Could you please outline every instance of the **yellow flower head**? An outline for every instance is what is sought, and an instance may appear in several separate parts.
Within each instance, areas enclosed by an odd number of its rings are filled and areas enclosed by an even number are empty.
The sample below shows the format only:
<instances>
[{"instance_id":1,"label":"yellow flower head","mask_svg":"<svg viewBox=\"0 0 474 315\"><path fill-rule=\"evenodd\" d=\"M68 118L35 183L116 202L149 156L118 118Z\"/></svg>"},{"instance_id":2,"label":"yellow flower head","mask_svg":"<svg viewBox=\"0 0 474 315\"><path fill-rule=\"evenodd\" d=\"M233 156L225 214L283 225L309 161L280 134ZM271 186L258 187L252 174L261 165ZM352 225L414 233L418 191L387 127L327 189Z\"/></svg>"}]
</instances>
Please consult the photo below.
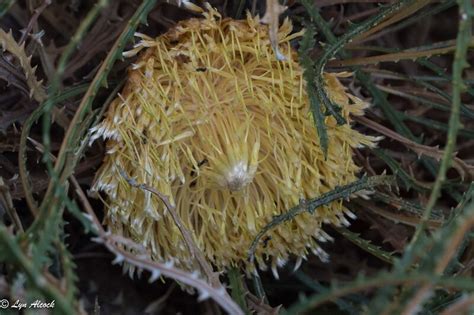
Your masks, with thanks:
<instances>
[{"instance_id":1,"label":"yellow flower head","mask_svg":"<svg viewBox=\"0 0 474 315\"><path fill-rule=\"evenodd\" d=\"M325 160L310 111L303 71L289 42L302 33L291 34L292 26L287 19L278 31L279 49L287 59L279 62L271 46L267 26L260 24L258 17L249 17L245 20L224 19L211 8L202 18L186 20L155 40L139 33L141 40L128 55L144 50L130 71L127 85L122 93L111 105L104 121L93 129L93 138L107 138L107 155L96 177L93 190L106 192L107 208L105 222L113 233L127 236L144 245L156 260L174 260L181 268L193 269L193 262L181 234L162 202L148 192L133 187L118 173L121 169L140 183L144 183L169 196L185 226L194 234L195 242L210 262L219 270L235 266L251 271L247 258L249 247L256 234L275 216L298 204L301 198L313 198L356 179L357 168L352 159L352 148L363 145L374 146L375 138L363 135L351 128L350 124L338 126L332 117L326 117L329 141L329 149ZM349 225L347 217L353 215L339 202L333 202L317 210L315 215L303 214L269 232L266 244L258 247L255 258L259 267L265 269L269 264L274 271L293 255L300 260L311 252L326 260L328 255L317 244L331 238L321 228L322 223ZM342 107L342 114L350 123L350 115L362 115L366 104L346 92L336 77L348 74L325 74L327 92L332 101Z\"/></svg>"}]
</instances>

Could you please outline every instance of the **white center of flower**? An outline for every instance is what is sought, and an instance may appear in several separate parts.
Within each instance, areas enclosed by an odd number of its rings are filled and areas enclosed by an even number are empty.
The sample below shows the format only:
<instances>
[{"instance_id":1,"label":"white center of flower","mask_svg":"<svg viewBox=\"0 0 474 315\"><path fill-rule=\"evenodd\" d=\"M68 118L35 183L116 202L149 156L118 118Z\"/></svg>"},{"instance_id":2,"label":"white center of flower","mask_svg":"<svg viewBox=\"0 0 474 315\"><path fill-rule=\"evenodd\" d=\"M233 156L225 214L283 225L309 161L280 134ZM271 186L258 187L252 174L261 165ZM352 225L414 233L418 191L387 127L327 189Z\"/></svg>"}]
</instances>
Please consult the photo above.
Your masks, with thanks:
<instances>
[{"instance_id":1,"label":"white center of flower","mask_svg":"<svg viewBox=\"0 0 474 315\"><path fill-rule=\"evenodd\" d=\"M248 164L242 161L241 161L231 167L225 175L225 187L232 191L236 191L240 190L249 184L253 179L255 175L255 170L249 170Z\"/></svg>"}]
</instances>

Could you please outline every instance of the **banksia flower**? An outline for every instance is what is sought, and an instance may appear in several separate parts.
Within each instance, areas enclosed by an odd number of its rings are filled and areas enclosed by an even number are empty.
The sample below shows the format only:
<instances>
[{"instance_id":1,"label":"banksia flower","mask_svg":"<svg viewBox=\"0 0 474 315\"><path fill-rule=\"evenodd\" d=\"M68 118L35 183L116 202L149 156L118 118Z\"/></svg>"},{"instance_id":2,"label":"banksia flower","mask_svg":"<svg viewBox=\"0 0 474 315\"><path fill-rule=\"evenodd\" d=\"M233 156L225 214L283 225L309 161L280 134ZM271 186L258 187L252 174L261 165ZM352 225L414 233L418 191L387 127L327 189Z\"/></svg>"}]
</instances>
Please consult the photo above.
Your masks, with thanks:
<instances>
[{"instance_id":1,"label":"banksia flower","mask_svg":"<svg viewBox=\"0 0 474 315\"><path fill-rule=\"evenodd\" d=\"M271 46L267 26L259 24L259 17L249 17L245 20L224 19L212 8L200 19L187 19L155 40L139 33L141 41L126 55L141 54L129 73L128 82L123 91L112 103L104 120L92 130L94 140L100 137L107 139L107 153L92 190L106 192L106 210L105 222L113 233L129 237L145 246L156 261L172 260L182 268L193 269L193 262L181 234L163 203L149 192L134 188L120 175L121 169L138 182L147 184L169 197L184 225L193 233L195 242L208 260L219 270L235 267L253 271L246 259L250 244L260 230L274 217L297 205L302 198L314 198L339 186L353 182L359 169L352 160L352 148L374 145L376 139L362 134L350 127L351 115L362 115L367 105L359 99L347 93L337 78L348 74L325 74L326 90L332 101L341 107L341 114L349 123L339 126L331 116L325 119L329 140L329 149L325 160L311 115L302 68L298 63L296 51L289 45L291 40L300 37L301 33L292 33L292 25L287 19L278 30L279 51L286 56L284 61L278 60ZM328 255L317 244L331 238L322 229L322 223L349 225L347 218L353 216L341 202L332 202L319 209L314 215L306 213L268 232L268 242L257 248L255 259L261 269L271 266L273 271L292 257L300 260L312 252L326 260Z\"/></svg>"}]
</instances>

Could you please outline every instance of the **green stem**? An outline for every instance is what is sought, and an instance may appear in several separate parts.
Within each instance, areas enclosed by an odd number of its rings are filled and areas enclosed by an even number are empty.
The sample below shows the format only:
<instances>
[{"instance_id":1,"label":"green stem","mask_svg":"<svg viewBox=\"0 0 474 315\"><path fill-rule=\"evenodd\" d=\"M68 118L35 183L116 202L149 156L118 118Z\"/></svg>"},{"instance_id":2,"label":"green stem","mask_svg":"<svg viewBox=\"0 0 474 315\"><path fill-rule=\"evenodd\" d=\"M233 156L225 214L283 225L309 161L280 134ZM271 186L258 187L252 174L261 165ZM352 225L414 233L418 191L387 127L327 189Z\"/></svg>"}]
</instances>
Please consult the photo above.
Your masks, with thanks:
<instances>
[{"instance_id":1,"label":"green stem","mask_svg":"<svg viewBox=\"0 0 474 315\"><path fill-rule=\"evenodd\" d=\"M258 273L253 273L252 276L252 281L256 295L257 297L261 299L266 303L268 303L265 291L260 277Z\"/></svg>"},{"instance_id":2,"label":"green stem","mask_svg":"<svg viewBox=\"0 0 474 315\"><path fill-rule=\"evenodd\" d=\"M231 295L233 299L241 308L246 314L248 314L246 302L245 298L246 292L244 288L242 276L238 269L237 268L233 268L228 271L228 275L231 289Z\"/></svg>"},{"instance_id":3,"label":"green stem","mask_svg":"<svg viewBox=\"0 0 474 315\"><path fill-rule=\"evenodd\" d=\"M325 108L325 115L332 115L336 120L338 124L343 124L347 122L340 114L341 108L332 102L326 92L324 77L324 69L328 61L343 49L345 45L358 35L371 28L377 25L389 15L397 11L407 3L414 1L412 0L400 0L382 10L379 13L368 19L361 24L353 28L337 39L327 28L323 30L324 34L328 36L330 44L316 62L303 62L305 65L305 80L308 82L307 87L311 108L318 132L322 149L325 157L327 156L328 142L324 121L321 122L321 108ZM312 20L318 24L326 24L319 21L320 16L313 2L309 0L301 0L303 5L309 13ZM305 37L304 41L309 41Z\"/></svg>"},{"instance_id":4,"label":"green stem","mask_svg":"<svg viewBox=\"0 0 474 315\"><path fill-rule=\"evenodd\" d=\"M307 201L303 200L300 204L281 214L275 217L263 228L262 228L253 241L248 252L249 262L254 263L255 253L258 245L263 236L269 231L273 229L277 226L283 223L291 220L300 214L307 212L313 215L317 208L343 198L348 198L353 194L362 190L370 189L376 186L383 185L388 185L394 182L394 178L391 176L374 176L370 177L364 177L352 183L343 186L337 187L333 190L313 199Z\"/></svg>"}]
</instances>

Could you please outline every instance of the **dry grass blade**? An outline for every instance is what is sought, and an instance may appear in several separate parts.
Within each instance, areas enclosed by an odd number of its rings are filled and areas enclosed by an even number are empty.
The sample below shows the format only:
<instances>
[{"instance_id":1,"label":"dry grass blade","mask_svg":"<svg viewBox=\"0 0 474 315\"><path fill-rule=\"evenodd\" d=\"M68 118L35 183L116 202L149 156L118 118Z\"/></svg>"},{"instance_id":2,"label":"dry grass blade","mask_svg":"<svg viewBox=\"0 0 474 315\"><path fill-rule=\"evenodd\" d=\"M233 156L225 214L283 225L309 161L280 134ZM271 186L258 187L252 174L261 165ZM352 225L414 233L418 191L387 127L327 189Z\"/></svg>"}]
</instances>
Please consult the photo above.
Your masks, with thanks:
<instances>
[{"instance_id":1,"label":"dry grass blade","mask_svg":"<svg viewBox=\"0 0 474 315\"><path fill-rule=\"evenodd\" d=\"M418 58L424 57L428 57L445 54L451 53L455 51L456 46L447 46L449 47L438 48L419 51L412 51L408 50L403 52L397 53L391 53L387 54L368 57L353 58L346 60L337 60L329 61L328 64L329 66L340 67L363 65L376 64L382 62L397 62L401 60L414 60ZM474 40L473 38L471 45L474 45Z\"/></svg>"},{"instance_id":2,"label":"dry grass blade","mask_svg":"<svg viewBox=\"0 0 474 315\"><path fill-rule=\"evenodd\" d=\"M432 0L421 0L419 1L414 1L403 9L396 13L391 16L383 22L367 31L358 36L354 39L352 43L361 43L365 39L371 35L379 31L384 29L393 24L413 14L430 3Z\"/></svg>"},{"instance_id":3,"label":"dry grass blade","mask_svg":"<svg viewBox=\"0 0 474 315\"><path fill-rule=\"evenodd\" d=\"M365 117L356 117L355 120L364 125L384 135L405 145L416 153L420 156L423 155L431 157L437 160L439 160L443 157L444 151L439 149L438 147L432 147L420 144L410 140L395 132ZM470 180L474 180L474 166L467 163L461 159L453 155L452 163L453 161L453 166L459 173L463 179Z\"/></svg>"},{"instance_id":4,"label":"dry grass blade","mask_svg":"<svg viewBox=\"0 0 474 315\"><path fill-rule=\"evenodd\" d=\"M421 214L418 217L406 215L402 213L398 212L389 211L383 207L379 207L375 206L371 203L360 200L356 202L365 208L364 209L369 210L378 215L385 218L397 223L402 223L406 225L416 227L420 223L421 219ZM427 224L430 229L436 229L441 227L444 221L441 221L430 219Z\"/></svg>"}]
</instances>

